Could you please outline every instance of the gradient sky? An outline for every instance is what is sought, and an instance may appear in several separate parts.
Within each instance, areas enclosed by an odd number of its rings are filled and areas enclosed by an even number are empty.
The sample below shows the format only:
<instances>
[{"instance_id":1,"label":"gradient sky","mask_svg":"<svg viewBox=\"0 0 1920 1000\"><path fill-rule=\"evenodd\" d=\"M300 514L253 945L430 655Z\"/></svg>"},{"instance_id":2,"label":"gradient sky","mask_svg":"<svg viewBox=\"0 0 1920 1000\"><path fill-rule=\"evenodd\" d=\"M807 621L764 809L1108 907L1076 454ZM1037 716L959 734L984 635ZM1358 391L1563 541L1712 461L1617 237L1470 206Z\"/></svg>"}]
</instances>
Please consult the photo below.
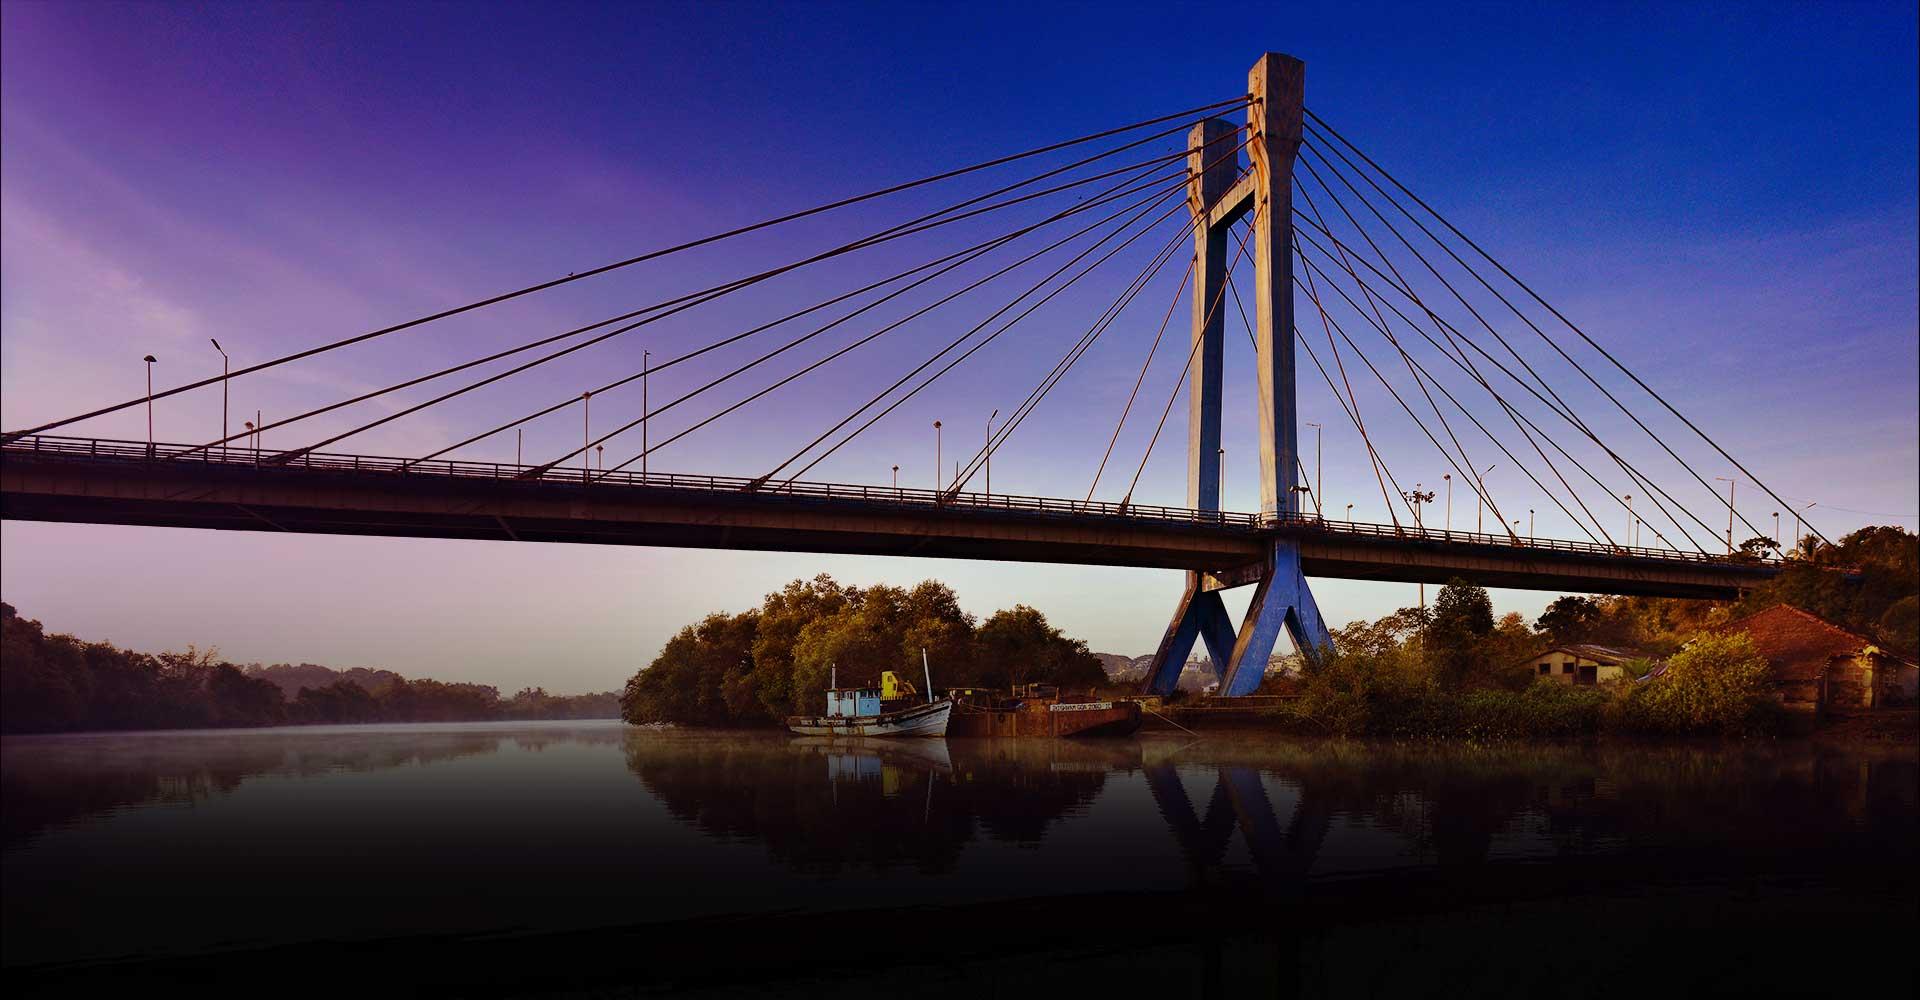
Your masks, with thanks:
<instances>
[{"instance_id":1,"label":"gradient sky","mask_svg":"<svg viewBox=\"0 0 1920 1000\"><path fill-rule=\"evenodd\" d=\"M148 352L163 386L218 373L217 336L241 365L699 235L996 155L1234 95L1261 50L1287 51L1308 61L1307 101L1634 367L1833 536L1867 523L1917 524L1916 25L1913 4L1641 6L1195 5L1109 6L846 4L67 4L13 0L0 8L0 425L13 429L139 394ZM1177 572L771 554L317 537L4 523L4 598L55 629L147 650L213 644L235 661L307 661L563 691L615 688L679 626L822 570L854 583L948 580L973 612L1029 602L1097 649L1139 655L1156 643L1181 582ZM792 258L1024 175L1014 170L796 224L233 383L234 414L286 413ZM336 450L418 456L507 417L684 349L935 255L928 243L805 272L336 446ZM1068 295L808 475L821 480L928 485L934 418L947 422L949 462L995 407L1009 411L1126 280L1131 267ZM654 470L758 475L986 310L909 329L651 459ZM996 490L1081 496L1165 305L1152 287L996 457ZM1384 518L1369 466L1330 395L1301 376L1301 418L1326 424L1325 490L1333 508ZM1248 351L1229 321L1228 508L1256 506ZM1412 424L1358 384L1373 432L1403 479L1433 485L1446 470ZM1335 624L1412 603L1414 587L1320 581L1319 603ZM1184 406L1177 406L1135 498L1180 503ZM158 437L204 442L220 427L217 390L162 402ZM571 410L527 429L528 458L552 457L579 441L579 412ZM656 378L655 402L753 355L745 349ZM1649 421L1707 477L1733 471L1669 421ZM131 410L66 432L139 438L144 417ZM1179 363L1162 356L1138 404L1157 416ZM610 394L595 407L596 428L636 416L637 396ZM1152 425L1137 410L1115 454L1137 463ZM267 443L301 445L354 422L342 415ZM1553 594L1499 592L1497 606L1534 615ZM1740 509L1758 525L1779 507L1744 485ZM654 425L664 435L713 410L692 405ZM1545 503L1494 474L1511 510ZM1603 415L1606 403L1567 382L1574 404ZM511 459L511 436L468 453ZM1543 511L1540 535L1579 537ZM1642 437L1621 452L1653 462L1656 449ZM1456 527L1473 517L1465 492L1454 498Z\"/></svg>"}]
</instances>

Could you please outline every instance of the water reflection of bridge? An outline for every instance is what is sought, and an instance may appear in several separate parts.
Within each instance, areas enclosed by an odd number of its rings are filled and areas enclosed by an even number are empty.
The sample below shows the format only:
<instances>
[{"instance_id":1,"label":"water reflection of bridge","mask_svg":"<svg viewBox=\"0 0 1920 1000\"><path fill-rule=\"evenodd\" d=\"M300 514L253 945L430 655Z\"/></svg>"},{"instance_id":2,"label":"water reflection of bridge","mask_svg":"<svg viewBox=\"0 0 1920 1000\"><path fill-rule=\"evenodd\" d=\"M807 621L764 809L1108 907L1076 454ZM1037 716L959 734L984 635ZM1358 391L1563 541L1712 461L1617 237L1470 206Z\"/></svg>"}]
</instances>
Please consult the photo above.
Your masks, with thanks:
<instances>
[{"instance_id":1,"label":"water reflection of bridge","mask_svg":"<svg viewBox=\"0 0 1920 1000\"><path fill-rule=\"evenodd\" d=\"M1259 770L1247 765L1218 766L1204 816L1196 811L1179 768L1168 762L1145 767L1145 776L1156 803L1187 860L1196 883L1205 881L1209 873L1223 866L1235 829L1242 835L1256 870L1269 885L1304 880L1328 833L1333 814L1324 797L1310 794L1304 785L1297 791L1284 826Z\"/></svg>"}]
</instances>

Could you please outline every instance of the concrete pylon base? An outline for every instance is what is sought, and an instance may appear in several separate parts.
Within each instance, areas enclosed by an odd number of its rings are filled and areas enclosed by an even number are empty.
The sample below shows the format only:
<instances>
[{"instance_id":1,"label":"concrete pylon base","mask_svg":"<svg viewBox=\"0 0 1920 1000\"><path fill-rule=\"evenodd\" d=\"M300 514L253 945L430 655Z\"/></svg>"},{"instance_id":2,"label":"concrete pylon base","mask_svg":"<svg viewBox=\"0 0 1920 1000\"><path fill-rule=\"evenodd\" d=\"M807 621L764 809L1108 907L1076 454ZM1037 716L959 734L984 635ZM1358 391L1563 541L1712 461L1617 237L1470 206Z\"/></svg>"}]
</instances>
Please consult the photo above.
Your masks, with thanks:
<instances>
[{"instance_id":1,"label":"concrete pylon base","mask_svg":"<svg viewBox=\"0 0 1920 1000\"><path fill-rule=\"evenodd\" d=\"M1253 694L1264 678L1266 666L1282 628L1286 629L1296 648L1311 656L1334 649L1331 638L1302 571L1298 549L1291 541L1276 541L1243 623L1235 636L1218 590L1204 588L1201 574L1188 572L1186 590L1145 677L1144 693L1163 695L1173 692L1196 639L1204 639L1224 696Z\"/></svg>"}]
</instances>

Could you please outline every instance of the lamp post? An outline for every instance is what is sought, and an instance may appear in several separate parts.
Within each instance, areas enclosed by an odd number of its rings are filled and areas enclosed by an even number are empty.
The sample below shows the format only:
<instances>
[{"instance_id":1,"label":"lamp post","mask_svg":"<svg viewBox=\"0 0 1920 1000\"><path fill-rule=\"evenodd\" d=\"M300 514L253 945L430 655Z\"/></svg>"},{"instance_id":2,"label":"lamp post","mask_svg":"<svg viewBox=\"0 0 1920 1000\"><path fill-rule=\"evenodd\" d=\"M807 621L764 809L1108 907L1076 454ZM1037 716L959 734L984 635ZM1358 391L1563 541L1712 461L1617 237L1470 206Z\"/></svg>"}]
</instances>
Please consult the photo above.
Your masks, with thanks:
<instances>
[{"instance_id":1,"label":"lamp post","mask_svg":"<svg viewBox=\"0 0 1920 1000\"><path fill-rule=\"evenodd\" d=\"M1775 528L1773 537L1775 549L1777 554L1779 547L1778 541L1780 534L1780 511L1773 512L1774 528Z\"/></svg>"},{"instance_id":2,"label":"lamp post","mask_svg":"<svg viewBox=\"0 0 1920 1000\"><path fill-rule=\"evenodd\" d=\"M1322 457L1322 424L1307 421L1306 426L1313 427L1316 432L1316 459L1315 480L1313 494L1317 513L1321 510L1324 498L1323 489L1324 483Z\"/></svg>"},{"instance_id":3,"label":"lamp post","mask_svg":"<svg viewBox=\"0 0 1920 1000\"><path fill-rule=\"evenodd\" d=\"M1530 507L1529 512L1528 528L1529 526L1528 537L1531 542L1535 536L1535 510Z\"/></svg>"},{"instance_id":4,"label":"lamp post","mask_svg":"<svg viewBox=\"0 0 1920 1000\"><path fill-rule=\"evenodd\" d=\"M148 429L148 458L153 457L154 453L153 392L152 385L152 368L157 359L152 354L144 355L146 366L147 396L146 405Z\"/></svg>"},{"instance_id":5,"label":"lamp post","mask_svg":"<svg viewBox=\"0 0 1920 1000\"><path fill-rule=\"evenodd\" d=\"M604 445L595 445L597 471L604 472Z\"/></svg>"},{"instance_id":6,"label":"lamp post","mask_svg":"<svg viewBox=\"0 0 1920 1000\"><path fill-rule=\"evenodd\" d=\"M1217 466L1218 472L1217 485L1217 498L1216 509L1224 509L1225 504L1226 470L1225 450L1223 446L1217 448Z\"/></svg>"},{"instance_id":7,"label":"lamp post","mask_svg":"<svg viewBox=\"0 0 1920 1000\"><path fill-rule=\"evenodd\" d=\"M243 421L244 425L246 429L248 437L248 445L253 452L253 457L257 466L259 457L257 445L254 442L255 429L256 425L253 421Z\"/></svg>"},{"instance_id":8,"label":"lamp post","mask_svg":"<svg viewBox=\"0 0 1920 1000\"><path fill-rule=\"evenodd\" d=\"M1485 469L1476 473L1475 477L1478 488L1476 498L1476 533L1482 533L1484 525L1483 520L1483 512L1485 497L1484 476L1497 467L1497 463L1492 463Z\"/></svg>"},{"instance_id":9,"label":"lamp post","mask_svg":"<svg viewBox=\"0 0 1920 1000\"><path fill-rule=\"evenodd\" d=\"M516 466L523 465L522 455L523 455L523 428L516 428Z\"/></svg>"},{"instance_id":10,"label":"lamp post","mask_svg":"<svg viewBox=\"0 0 1920 1000\"><path fill-rule=\"evenodd\" d=\"M989 499L991 495L991 464L992 442L992 424L997 415L998 411L996 407L987 419L984 443L985 454L984 467L985 474L984 493Z\"/></svg>"},{"instance_id":11,"label":"lamp post","mask_svg":"<svg viewBox=\"0 0 1920 1000\"><path fill-rule=\"evenodd\" d=\"M590 398L593 393L590 390L583 392L583 446L582 450L583 472L583 482L590 482L591 453L590 446Z\"/></svg>"},{"instance_id":12,"label":"lamp post","mask_svg":"<svg viewBox=\"0 0 1920 1000\"><path fill-rule=\"evenodd\" d=\"M229 387L228 383L230 367L230 359L222 347L218 344L217 339L210 338L210 342L221 355L223 360L222 387L222 427L221 431L222 449L222 457L224 461L227 449L226 440L228 435L229 409Z\"/></svg>"},{"instance_id":13,"label":"lamp post","mask_svg":"<svg viewBox=\"0 0 1920 1000\"><path fill-rule=\"evenodd\" d=\"M1354 505L1352 502L1345 505L1346 522L1351 523L1352 519L1351 514Z\"/></svg>"},{"instance_id":14,"label":"lamp post","mask_svg":"<svg viewBox=\"0 0 1920 1000\"><path fill-rule=\"evenodd\" d=\"M255 460L257 465L263 441L264 422L261 411L257 409L254 425L254 440Z\"/></svg>"},{"instance_id":15,"label":"lamp post","mask_svg":"<svg viewBox=\"0 0 1920 1000\"><path fill-rule=\"evenodd\" d=\"M1445 520L1445 530L1450 534L1451 526L1451 474L1443 474L1443 479L1446 485Z\"/></svg>"},{"instance_id":16,"label":"lamp post","mask_svg":"<svg viewBox=\"0 0 1920 1000\"><path fill-rule=\"evenodd\" d=\"M1738 480L1732 478L1715 476L1716 481L1725 481L1729 483L1729 495L1728 499L1729 513L1726 537L1727 553L1730 557L1734 552L1732 540L1735 510L1735 488Z\"/></svg>"},{"instance_id":17,"label":"lamp post","mask_svg":"<svg viewBox=\"0 0 1920 1000\"><path fill-rule=\"evenodd\" d=\"M1796 551L1799 547L1803 525L1802 515L1804 511L1816 506L1818 502L1809 502L1805 506L1795 510L1796 528L1794 543Z\"/></svg>"},{"instance_id":18,"label":"lamp post","mask_svg":"<svg viewBox=\"0 0 1920 1000\"><path fill-rule=\"evenodd\" d=\"M898 475L899 467L897 463L892 466L892 485L896 490L898 487Z\"/></svg>"},{"instance_id":19,"label":"lamp post","mask_svg":"<svg viewBox=\"0 0 1920 1000\"><path fill-rule=\"evenodd\" d=\"M933 426L936 432L936 455L934 487L936 492L941 491L938 480L940 471L943 466L941 451L942 446L941 435L942 422L935 419Z\"/></svg>"},{"instance_id":20,"label":"lamp post","mask_svg":"<svg viewBox=\"0 0 1920 1000\"><path fill-rule=\"evenodd\" d=\"M641 424L643 440L641 458L643 482L647 477L648 429L648 386L650 371L650 351L643 351L642 391L643 395Z\"/></svg>"},{"instance_id":21,"label":"lamp post","mask_svg":"<svg viewBox=\"0 0 1920 1000\"><path fill-rule=\"evenodd\" d=\"M1634 518L1632 506L1632 496L1629 494L1622 496L1626 506L1628 518L1626 537L1627 543L1630 547L1633 543L1632 536L1633 522Z\"/></svg>"}]
</instances>

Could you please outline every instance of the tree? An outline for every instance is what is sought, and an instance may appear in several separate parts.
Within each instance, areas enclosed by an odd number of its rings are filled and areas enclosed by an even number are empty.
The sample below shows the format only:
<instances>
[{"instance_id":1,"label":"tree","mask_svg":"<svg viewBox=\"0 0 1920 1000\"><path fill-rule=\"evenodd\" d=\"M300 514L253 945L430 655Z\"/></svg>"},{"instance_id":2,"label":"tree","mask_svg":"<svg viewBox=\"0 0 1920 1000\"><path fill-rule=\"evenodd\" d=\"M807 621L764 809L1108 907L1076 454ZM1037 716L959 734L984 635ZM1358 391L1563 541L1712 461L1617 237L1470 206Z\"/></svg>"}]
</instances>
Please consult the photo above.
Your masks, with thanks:
<instances>
[{"instance_id":1,"label":"tree","mask_svg":"<svg viewBox=\"0 0 1920 1000\"><path fill-rule=\"evenodd\" d=\"M1494 630L1492 603L1485 589L1459 578L1452 578L1442 589L1435 599L1432 620L1425 632L1428 655L1433 664L1435 678L1443 688L1454 689L1462 686L1474 669L1481 644Z\"/></svg>"},{"instance_id":2,"label":"tree","mask_svg":"<svg viewBox=\"0 0 1920 1000\"><path fill-rule=\"evenodd\" d=\"M1089 686L1105 682L1104 670L1082 641L1069 639L1058 629L1051 626L1041 612L1023 604L994 614L981 625L975 637L974 658L979 667L978 682L988 686L1009 686L1045 681L1063 686Z\"/></svg>"},{"instance_id":3,"label":"tree","mask_svg":"<svg viewBox=\"0 0 1920 1000\"><path fill-rule=\"evenodd\" d=\"M1537 628L1548 636L1554 644L1561 645L1589 642L1605 613L1600 604L1592 598L1568 595L1558 598L1550 603L1536 622Z\"/></svg>"}]
</instances>

